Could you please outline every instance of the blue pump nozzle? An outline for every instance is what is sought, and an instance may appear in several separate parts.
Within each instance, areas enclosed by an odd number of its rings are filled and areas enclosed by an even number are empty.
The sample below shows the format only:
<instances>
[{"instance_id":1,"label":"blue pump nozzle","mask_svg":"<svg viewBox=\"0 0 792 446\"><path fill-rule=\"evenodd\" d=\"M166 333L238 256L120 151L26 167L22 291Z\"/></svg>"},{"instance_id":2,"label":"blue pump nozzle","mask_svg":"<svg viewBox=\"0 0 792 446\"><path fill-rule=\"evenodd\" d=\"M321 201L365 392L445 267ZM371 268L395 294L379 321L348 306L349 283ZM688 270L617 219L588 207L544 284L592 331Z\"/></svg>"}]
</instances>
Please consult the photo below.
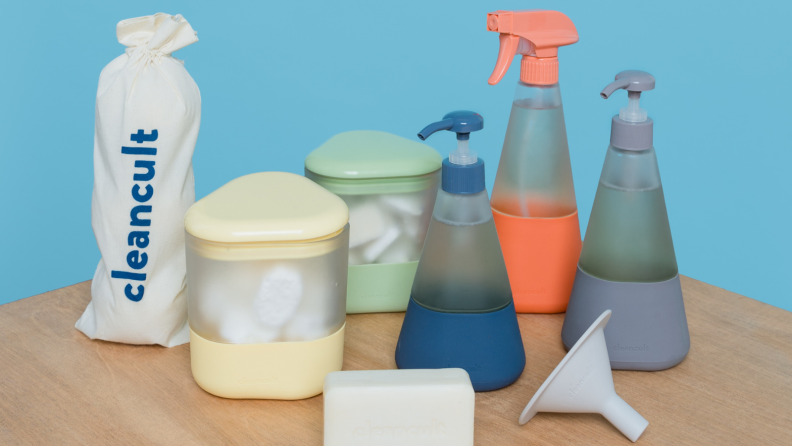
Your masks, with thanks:
<instances>
[{"instance_id":1,"label":"blue pump nozzle","mask_svg":"<svg viewBox=\"0 0 792 446\"><path fill-rule=\"evenodd\" d=\"M424 140L437 131L445 130L457 133L457 149L451 152L450 156L443 161L442 174L442 189L448 192L459 194L468 194L477 193L484 190L484 164L469 147L470 133L483 129L484 125L483 117L476 112L463 110L451 112L445 115L442 120L426 126L418 135L419 139Z\"/></svg>"},{"instance_id":2,"label":"blue pump nozzle","mask_svg":"<svg viewBox=\"0 0 792 446\"><path fill-rule=\"evenodd\" d=\"M463 110L451 112L445 115L443 120L431 124L425 127L417 136L422 140L424 140L437 131L444 130L455 132L457 136L458 143L457 150L451 152L449 159L452 164L463 165L473 164L477 162L477 157L475 153L469 149L468 141L470 137L470 133L483 129L484 123L483 117L476 112Z\"/></svg>"},{"instance_id":3,"label":"blue pump nozzle","mask_svg":"<svg viewBox=\"0 0 792 446\"><path fill-rule=\"evenodd\" d=\"M425 127L418 135L419 139L424 140L434 133L441 130L446 130L457 133L457 140L468 140L470 133L483 129L484 124L483 117L476 112L461 110L448 113L444 116L442 121L435 122Z\"/></svg>"},{"instance_id":4,"label":"blue pump nozzle","mask_svg":"<svg viewBox=\"0 0 792 446\"><path fill-rule=\"evenodd\" d=\"M453 127L454 123L453 119L450 118L427 125L417 136L422 142L432 134L438 131L445 130L449 130Z\"/></svg>"}]
</instances>

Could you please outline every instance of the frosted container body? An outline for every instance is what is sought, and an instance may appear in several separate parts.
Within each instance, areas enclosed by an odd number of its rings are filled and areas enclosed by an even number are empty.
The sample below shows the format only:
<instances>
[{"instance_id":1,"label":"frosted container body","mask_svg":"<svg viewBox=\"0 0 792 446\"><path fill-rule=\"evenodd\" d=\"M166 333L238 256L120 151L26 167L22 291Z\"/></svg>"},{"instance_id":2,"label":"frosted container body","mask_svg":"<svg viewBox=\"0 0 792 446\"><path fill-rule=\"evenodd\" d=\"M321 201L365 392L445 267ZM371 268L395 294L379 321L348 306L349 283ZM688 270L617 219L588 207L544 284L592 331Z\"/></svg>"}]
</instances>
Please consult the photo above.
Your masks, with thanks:
<instances>
[{"instance_id":1,"label":"frosted container body","mask_svg":"<svg viewBox=\"0 0 792 446\"><path fill-rule=\"evenodd\" d=\"M350 230L349 265L405 263L419 260L429 224L439 185L440 171L418 176L402 178L354 179L339 179L325 177L306 170L306 176L339 196L348 205Z\"/></svg>"},{"instance_id":2,"label":"frosted container body","mask_svg":"<svg viewBox=\"0 0 792 446\"><path fill-rule=\"evenodd\" d=\"M347 265L349 229L348 225L336 235L315 241L230 243L211 242L186 234L188 313L191 330L205 339L219 343L246 344L315 340L326 337L338 331L345 322L347 285Z\"/></svg>"},{"instance_id":3,"label":"frosted container body","mask_svg":"<svg viewBox=\"0 0 792 446\"><path fill-rule=\"evenodd\" d=\"M678 274L678 270L661 182L654 148L641 151L624 150L609 146L587 229L579 264L581 269L592 276L611 281L626 282L658 282L671 279Z\"/></svg>"},{"instance_id":4,"label":"frosted container body","mask_svg":"<svg viewBox=\"0 0 792 446\"><path fill-rule=\"evenodd\" d=\"M570 215L577 210L562 103L558 84L542 86L519 82L513 103L491 200L492 208L511 216L552 218Z\"/></svg>"},{"instance_id":5,"label":"frosted container body","mask_svg":"<svg viewBox=\"0 0 792 446\"><path fill-rule=\"evenodd\" d=\"M412 297L418 304L433 311L463 313L480 313L500 310L512 303L512 293L486 190L471 195L451 194L440 189L438 194L412 290Z\"/></svg>"}]
</instances>

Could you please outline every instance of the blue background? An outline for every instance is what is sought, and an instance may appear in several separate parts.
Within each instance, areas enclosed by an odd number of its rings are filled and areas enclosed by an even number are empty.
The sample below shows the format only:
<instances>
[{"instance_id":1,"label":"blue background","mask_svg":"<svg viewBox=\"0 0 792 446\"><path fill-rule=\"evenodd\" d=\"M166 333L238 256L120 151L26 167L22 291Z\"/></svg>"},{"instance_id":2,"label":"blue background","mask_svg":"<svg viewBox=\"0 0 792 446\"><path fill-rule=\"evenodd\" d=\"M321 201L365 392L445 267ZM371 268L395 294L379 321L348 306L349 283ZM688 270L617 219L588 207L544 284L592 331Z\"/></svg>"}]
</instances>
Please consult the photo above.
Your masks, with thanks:
<instances>
[{"instance_id":1,"label":"blue background","mask_svg":"<svg viewBox=\"0 0 792 446\"><path fill-rule=\"evenodd\" d=\"M486 84L498 53L498 35L486 31L486 12L502 9L544 8L562 10L575 22L581 41L560 50L561 82L581 224L586 228L609 136L610 118L627 102L624 92L603 101L597 93L622 69L643 69L657 77L657 90L643 95L642 105L655 121L655 139L680 269L683 274L792 311L791 291L782 285L790 270L790 149L789 126L791 95L788 23L792 2L676 1L651 2L595 1L402 1L394 2L351 1L277 2L9 2L1 7L0 48L0 210L0 304L90 279L100 257L90 225L95 92L101 68L125 50L115 38L115 24L122 19L162 12L185 15L201 41L176 53L199 85L203 103L202 125L194 158L197 196L202 197L233 178L256 171L277 170L301 173L304 156L336 133L356 129L383 130L413 139L420 128L454 109L472 109L484 115L486 127L473 138L472 145L487 162L487 186L491 190L519 69L519 56L499 86ZM455 146L452 134L435 136L428 142L445 155Z\"/></svg>"}]
</instances>

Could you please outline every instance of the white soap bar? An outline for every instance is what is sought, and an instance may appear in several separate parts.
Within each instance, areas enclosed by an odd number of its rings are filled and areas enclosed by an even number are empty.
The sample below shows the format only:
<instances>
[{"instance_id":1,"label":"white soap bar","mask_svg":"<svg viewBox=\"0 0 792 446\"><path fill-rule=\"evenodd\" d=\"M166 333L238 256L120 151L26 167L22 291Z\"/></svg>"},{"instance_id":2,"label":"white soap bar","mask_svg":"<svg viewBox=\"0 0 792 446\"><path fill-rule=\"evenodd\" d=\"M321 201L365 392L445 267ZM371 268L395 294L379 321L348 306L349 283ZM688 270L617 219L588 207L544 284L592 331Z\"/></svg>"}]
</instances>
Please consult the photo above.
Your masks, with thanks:
<instances>
[{"instance_id":1,"label":"white soap bar","mask_svg":"<svg viewBox=\"0 0 792 446\"><path fill-rule=\"evenodd\" d=\"M468 373L461 368L429 370L393 370L332 372L326 376L324 387L324 446L355 446L360 445L407 446L473 446L475 395Z\"/></svg>"}]
</instances>

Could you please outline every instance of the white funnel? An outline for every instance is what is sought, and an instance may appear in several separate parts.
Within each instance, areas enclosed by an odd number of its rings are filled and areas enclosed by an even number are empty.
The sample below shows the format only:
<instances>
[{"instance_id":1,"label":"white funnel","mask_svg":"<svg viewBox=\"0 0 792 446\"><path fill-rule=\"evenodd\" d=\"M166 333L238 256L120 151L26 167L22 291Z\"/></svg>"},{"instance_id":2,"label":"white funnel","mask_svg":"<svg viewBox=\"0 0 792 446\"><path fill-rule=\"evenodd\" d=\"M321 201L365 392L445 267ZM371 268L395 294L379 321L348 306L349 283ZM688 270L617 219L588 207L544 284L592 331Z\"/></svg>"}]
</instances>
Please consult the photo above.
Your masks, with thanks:
<instances>
[{"instance_id":1,"label":"white funnel","mask_svg":"<svg viewBox=\"0 0 792 446\"><path fill-rule=\"evenodd\" d=\"M595 413L600 413L627 437L634 442L639 438L648 425L647 421L615 393L611 368L603 330L611 315L611 310L606 310L586 331L558 365L536 393L523 411L519 419L520 424L525 424L538 412Z\"/></svg>"}]
</instances>

